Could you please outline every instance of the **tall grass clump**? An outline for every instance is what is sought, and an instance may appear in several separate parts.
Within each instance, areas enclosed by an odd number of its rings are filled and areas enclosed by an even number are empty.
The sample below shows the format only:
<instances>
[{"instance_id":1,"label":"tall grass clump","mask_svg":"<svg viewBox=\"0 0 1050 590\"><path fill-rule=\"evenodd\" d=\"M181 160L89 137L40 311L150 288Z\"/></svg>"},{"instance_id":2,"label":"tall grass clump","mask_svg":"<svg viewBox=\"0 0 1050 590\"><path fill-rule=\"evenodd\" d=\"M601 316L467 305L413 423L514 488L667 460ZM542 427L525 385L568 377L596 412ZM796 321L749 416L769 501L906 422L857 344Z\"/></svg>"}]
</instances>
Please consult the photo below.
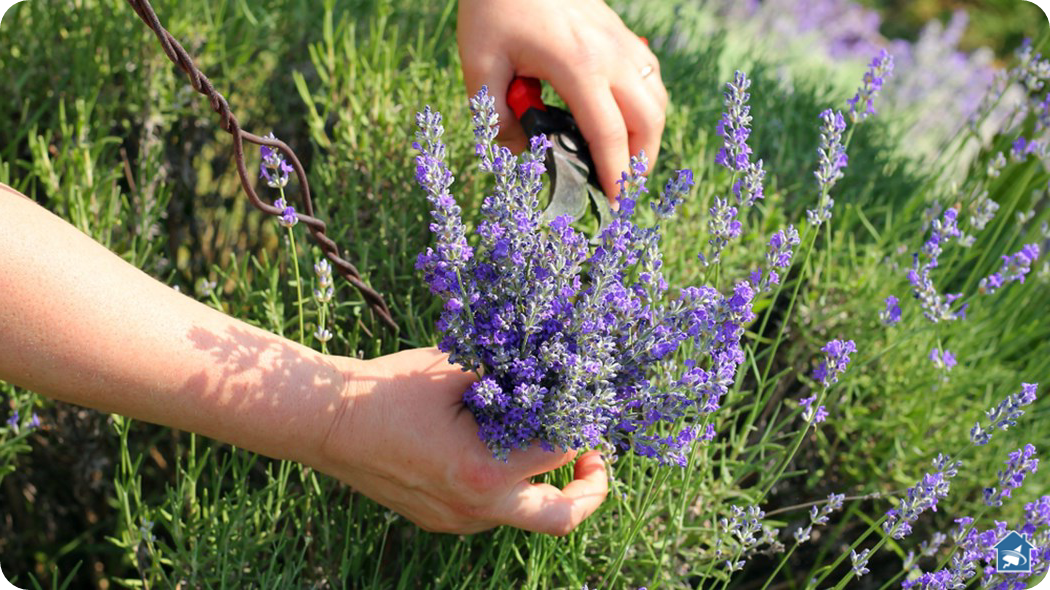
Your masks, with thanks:
<instances>
[{"instance_id":1,"label":"tall grass clump","mask_svg":"<svg viewBox=\"0 0 1050 590\"><path fill-rule=\"evenodd\" d=\"M337 279L296 221L297 191L274 152L258 153L260 193L279 203L283 215L271 218L245 208L229 166L228 142L128 8L115 0L84 0L76 10L54 11L24 2L4 19L2 69L23 72L0 83L11 100L0 105L13 125L0 131L0 177L150 274L219 310L331 354L372 357L411 347L439 346L479 378L463 396L495 458L536 439L551 448L601 448L610 459L611 491L602 508L564 539L504 528L469 536L429 534L341 483L301 465L268 459L197 436L66 406L2 383L6 414L0 426L0 560L14 584L155 587L544 588L1012 588L1035 583L995 573L994 544L1010 530L1029 536L1037 573L1050 561L1050 485L1038 456L1049 447L1045 388L1050 379L1048 180L1049 66L1041 42L1024 45L966 117L919 155L900 128L930 106L901 104L900 70L921 61L872 45L859 68L785 71L772 55L742 58L725 36L703 35L712 19L698 7L639 1L624 9L634 30L650 39L672 98L659 162L636 159L624 176L618 218L589 245L590 219L539 221L546 195L542 138L518 157L498 147L487 96L464 101L454 42L454 3L362 2L157 3L158 12L228 98L245 129L279 136L296 149L309 173L316 211L369 283L385 294L402 330L395 334L374 323L358 294ZM565 468L542 477L557 485L572 479ZM64 43L45 43L56 30Z\"/></svg>"}]
</instances>

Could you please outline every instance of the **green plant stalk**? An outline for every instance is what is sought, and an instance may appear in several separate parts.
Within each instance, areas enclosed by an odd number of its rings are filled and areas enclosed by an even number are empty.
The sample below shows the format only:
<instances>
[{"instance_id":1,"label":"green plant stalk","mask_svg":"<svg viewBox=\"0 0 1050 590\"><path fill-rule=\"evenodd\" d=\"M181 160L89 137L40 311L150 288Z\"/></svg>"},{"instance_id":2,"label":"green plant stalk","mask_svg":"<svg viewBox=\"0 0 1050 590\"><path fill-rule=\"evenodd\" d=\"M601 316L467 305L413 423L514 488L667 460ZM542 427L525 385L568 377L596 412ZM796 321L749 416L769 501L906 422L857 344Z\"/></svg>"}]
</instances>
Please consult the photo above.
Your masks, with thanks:
<instances>
[{"instance_id":1,"label":"green plant stalk","mask_svg":"<svg viewBox=\"0 0 1050 590\"><path fill-rule=\"evenodd\" d=\"M802 263L802 270L796 279L795 284L788 307L773 343L770 347L769 355L758 386L759 392L764 390L778 348L783 339L784 332L792 314L802 282L805 277L805 271L811 257L817 234L807 224L802 240L806 245L806 253ZM757 418L759 405L764 401L761 397L753 405L746 422L743 431L748 432ZM779 286L768 309L761 329L763 332L776 300L776 296L780 291ZM742 451L742 445L746 437L741 437L733 450L733 460L737 458Z\"/></svg>"},{"instance_id":2,"label":"green plant stalk","mask_svg":"<svg viewBox=\"0 0 1050 590\"><path fill-rule=\"evenodd\" d=\"M297 251L293 228L288 226L287 231L289 239L289 246L293 263L294 272L297 295L298 318L299 330L299 344L305 344L304 313L304 308L301 284L301 279ZM282 202L285 198L283 187L279 187Z\"/></svg>"},{"instance_id":3,"label":"green plant stalk","mask_svg":"<svg viewBox=\"0 0 1050 590\"><path fill-rule=\"evenodd\" d=\"M604 576L599 588L612 587L618 578L628 550L643 525L643 520L651 506L654 489L658 487L662 487L669 475L669 468L661 468L660 476L650 478L648 489L643 497L642 504L638 513L627 536L623 540L623 545L611 569L611 579L609 572ZM656 485L658 478L660 483Z\"/></svg>"},{"instance_id":4,"label":"green plant stalk","mask_svg":"<svg viewBox=\"0 0 1050 590\"><path fill-rule=\"evenodd\" d=\"M847 551L855 551L858 546L885 521L886 516L884 515L871 525L847 548ZM815 584L807 585L807 589L816 587L834 571L850 554L844 551L840 555L817 580ZM887 537L883 538L876 547L881 546ZM870 556L875 553L877 549L872 549Z\"/></svg>"},{"instance_id":5,"label":"green plant stalk","mask_svg":"<svg viewBox=\"0 0 1050 590\"><path fill-rule=\"evenodd\" d=\"M1014 183L1015 188L1008 208L1005 209L1000 217L1000 221L997 225L992 237L988 242L993 245L996 242L1006 226L1010 221L1009 216L1016 208L1021 197L1035 173L1036 167L1030 163L1026 172L1025 172L1021 181ZM964 285L963 292L966 293L972 292L978 273L985 263L991 249L989 248L983 248L977 263L972 268L971 272Z\"/></svg>"},{"instance_id":6,"label":"green plant stalk","mask_svg":"<svg viewBox=\"0 0 1050 590\"><path fill-rule=\"evenodd\" d=\"M807 422L804 428L797 433L791 447L790 451L785 455L778 468L775 475L767 484L755 502L757 505L761 502L780 478L798 450L810 428L815 426L816 411L824 401L827 395L829 387L824 387L818 397L811 406L814 412L812 417Z\"/></svg>"},{"instance_id":7,"label":"green plant stalk","mask_svg":"<svg viewBox=\"0 0 1050 590\"><path fill-rule=\"evenodd\" d=\"M766 590L779 572L783 567L791 556L800 545L797 541L784 556L762 586L760 590Z\"/></svg>"}]
</instances>

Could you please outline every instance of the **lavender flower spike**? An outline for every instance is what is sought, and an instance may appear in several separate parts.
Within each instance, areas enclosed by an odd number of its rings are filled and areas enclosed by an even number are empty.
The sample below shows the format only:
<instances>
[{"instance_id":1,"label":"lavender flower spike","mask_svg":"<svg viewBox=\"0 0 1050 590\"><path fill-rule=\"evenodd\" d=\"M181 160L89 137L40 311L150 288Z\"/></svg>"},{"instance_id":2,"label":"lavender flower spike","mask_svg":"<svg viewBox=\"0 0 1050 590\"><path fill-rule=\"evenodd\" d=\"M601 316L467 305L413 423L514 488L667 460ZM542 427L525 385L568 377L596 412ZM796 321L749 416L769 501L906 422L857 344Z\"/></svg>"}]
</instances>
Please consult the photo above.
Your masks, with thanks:
<instances>
[{"instance_id":1,"label":"lavender flower spike","mask_svg":"<svg viewBox=\"0 0 1050 590\"><path fill-rule=\"evenodd\" d=\"M1038 384L1022 383L1020 392L1008 396L995 407L991 409L986 413L991 423L987 428L982 427L979 420L971 431L971 441L974 445L983 446L991 440L992 432L997 429L1006 430L1011 426L1015 425L1017 421L1024 413L1022 406L1029 405L1035 401Z\"/></svg>"},{"instance_id":2,"label":"lavender flower spike","mask_svg":"<svg viewBox=\"0 0 1050 590\"><path fill-rule=\"evenodd\" d=\"M829 521L830 514L842 508L845 498L844 494L838 494L832 493L828 497L824 505L818 509L816 505L812 506L810 510L810 523L805 527L798 528L793 534L797 543L801 544L809 540L813 526L826 525Z\"/></svg>"},{"instance_id":3,"label":"lavender flower spike","mask_svg":"<svg viewBox=\"0 0 1050 590\"><path fill-rule=\"evenodd\" d=\"M851 555L852 571L855 576L860 577L870 572L866 565L868 561L871 548L863 550L859 555L853 550L851 550Z\"/></svg>"},{"instance_id":4,"label":"lavender flower spike","mask_svg":"<svg viewBox=\"0 0 1050 590\"><path fill-rule=\"evenodd\" d=\"M850 354L856 352L856 347L854 341L831 340L821 349L825 354L825 359L813 373L813 378L818 381L826 388L838 381L838 376L845 371L850 361Z\"/></svg>"},{"instance_id":5,"label":"lavender flower spike","mask_svg":"<svg viewBox=\"0 0 1050 590\"><path fill-rule=\"evenodd\" d=\"M930 351L929 358L936 368L943 370L947 372L957 365L957 361L953 353L946 349L942 350L935 348Z\"/></svg>"},{"instance_id":6,"label":"lavender flower spike","mask_svg":"<svg viewBox=\"0 0 1050 590\"><path fill-rule=\"evenodd\" d=\"M715 162L735 173L742 173L743 177L734 182L732 189L738 204L745 207L753 205L755 201L764 198L763 184L765 173L762 161L750 162L751 149L747 142L750 135L750 108L747 104L750 97L748 90L751 84L745 73L736 71L733 82L727 83L724 102L725 110L716 128L716 133L723 138L723 145L716 154Z\"/></svg>"},{"instance_id":7,"label":"lavender flower spike","mask_svg":"<svg viewBox=\"0 0 1050 590\"><path fill-rule=\"evenodd\" d=\"M831 189L834 185L843 175L842 170L848 163L848 157L842 142L842 134L846 126L844 118L840 112L827 109L820 114L821 122L820 143L818 150L819 159L818 168L814 173L817 178L820 198L817 209L807 211L807 216L811 225L817 226L831 219L831 210L835 202L829 195Z\"/></svg>"},{"instance_id":8,"label":"lavender flower spike","mask_svg":"<svg viewBox=\"0 0 1050 590\"><path fill-rule=\"evenodd\" d=\"M767 273L760 278L756 286L763 291L768 291L780 282L780 276L776 269L784 269L790 266L794 247L800 243L800 238L798 232L793 226L789 225L786 230L780 230L773 234L769 240L766 260L768 267Z\"/></svg>"},{"instance_id":9,"label":"lavender flower spike","mask_svg":"<svg viewBox=\"0 0 1050 590\"><path fill-rule=\"evenodd\" d=\"M721 252L731 239L738 238L742 230L742 224L737 218L737 208L730 205L727 199L716 196L714 200L714 204L710 209L710 218L708 222L708 228L712 238L708 241L712 249L710 257L704 257L701 253L701 259L707 264L712 264L719 261Z\"/></svg>"},{"instance_id":10,"label":"lavender flower spike","mask_svg":"<svg viewBox=\"0 0 1050 590\"><path fill-rule=\"evenodd\" d=\"M901 311L898 298L890 294L885 300L886 308L880 312L879 316L884 325L891 326L897 324L901 318Z\"/></svg>"},{"instance_id":11,"label":"lavender flower spike","mask_svg":"<svg viewBox=\"0 0 1050 590\"><path fill-rule=\"evenodd\" d=\"M1028 443L1024 448L1010 453L1008 457L1007 468L999 471L999 487L989 487L984 490L985 503L989 506L996 507L1002 505L1002 498L1010 498L1012 490L1021 487L1027 474L1034 473L1037 469L1039 461L1035 456L1036 448Z\"/></svg>"},{"instance_id":12,"label":"lavender flower spike","mask_svg":"<svg viewBox=\"0 0 1050 590\"><path fill-rule=\"evenodd\" d=\"M260 177L266 181L267 185L273 188L282 188L286 186L293 168L288 164L278 150L262 145L260 148L260 154L262 158L260 165ZM276 139L272 132L264 137L267 139Z\"/></svg>"},{"instance_id":13,"label":"lavender flower spike","mask_svg":"<svg viewBox=\"0 0 1050 590\"><path fill-rule=\"evenodd\" d=\"M332 299L334 295L334 286L332 278L332 267L326 258L323 258L313 266L318 278L318 288L314 290L314 298L319 304L329 303Z\"/></svg>"},{"instance_id":14,"label":"lavender flower spike","mask_svg":"<svg viewBox=\"0 0 1050 590\"><path fill-rule=\"evenodd\" d=\"M862 84L853 98L847 101L850 107L850 117L853 122L862 121L870 115L875 115L874 100L883 85L885 80L891 73L893 69L893 57L883 48L870 64L868 70L864 75Z\"/></svg>"},{"instance_id":15,"label":"lavender flower spike","mask_svg":"<svg viewBox=\"0 0 1050 590\"><path fill-rule=\"evenodd\" d=\"M824 404L814 408L813 405L817 398L816 393L812 396L799 400L799 404L803 411L802 416L804 421L808 424L819 424L826 420L828 413Z\"/></svg>"},{"instance_id":16,"label":"lavender flower spike","mask_svg":"<svg viewBox=\"0 0 1050 590\"><path fill-rule=\"evenodd\" d=\"M716 133L724 139L723 147L716 153L715 163L732 171L741 172L747 171L750 161L751 150L747 143L750 132L750 108L747 104L750 97L748 91L751 83L744 72L736 71L733 82L727 83L724 103L726 109L716 128Z\"/></svg>"},{"instance_id":17,"label":"lavender flower spike","mask_svg":"<svg viewBox=\"0 0 1050 590\"><path fill-rule=\"evenodd\" d=\"M1003 262L999 271L981 280L978 287L980 294L991 294L1009 282L1016 281L1023 284L1027 275L1031 269L1031 264L1040 256L1040 249L1038 244L1032 243L1024 246L1019 251L1012 255L1002 257Z\"/></svg>"},{"instance_id":18,"label":"lavender flower spike","mask_svg":"<svg viewBox=\"0 0 1050 590\"><path fill-rule=\"evenodd\" d=\"M692 171L688 169L678 170L675 176L668 180L660 199L653 201L650 205L654 212L661 218L668 218L672 216L675 210L684 200L685 195L689 192L690 188L695 184Z\"/></svg>"},{"instance_id":19,"label":"lavender flower spike","mask_svg":"<svg viewBox=\"0 0 1050 590\"><path fill-rule=\"evenodd\" d=\"M882 527L893 539L900 540L911 533L911 524L915 522L921 513L928 509L936 510L936 506L939 499L947 496L950 489L950 481L957 473L962 461L951 461L950 457L943 455L938 455L933 464L935 471L924 475L923 479L915 486L908 489L906 497L899 500L897 508L888 511Z\"/></svg>"},{"instance_id":20,"label":"lavender flower spike","mask_svg":"<svg viewBox=\"0 0 1050 590\"><path fill-rule=\"evenodd\" d=\"M827 109L819 115L822 121L820 145L818 149L819 159L818 169L815 173L822 191L829 191L838 179L842 177L842 170L848 163L848 157L842 142L842 134L847 126L841 112Z\"/></svg>"}]
</instances>

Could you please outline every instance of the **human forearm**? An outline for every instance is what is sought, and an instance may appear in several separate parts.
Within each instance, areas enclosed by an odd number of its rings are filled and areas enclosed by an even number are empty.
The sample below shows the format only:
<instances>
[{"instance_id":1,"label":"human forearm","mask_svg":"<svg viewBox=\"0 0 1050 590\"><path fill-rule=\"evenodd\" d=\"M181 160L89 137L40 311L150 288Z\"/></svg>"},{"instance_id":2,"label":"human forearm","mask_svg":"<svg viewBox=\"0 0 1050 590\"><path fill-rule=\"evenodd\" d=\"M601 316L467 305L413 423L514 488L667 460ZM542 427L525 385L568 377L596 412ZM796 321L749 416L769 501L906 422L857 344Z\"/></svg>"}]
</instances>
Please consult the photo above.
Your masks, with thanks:
<instances>
[{"instance_id":1,"label":"human forearm","mask_svg":"<svg viewBox=\"0 0 1050 590\"><path fill-rule=\"evenodd\" d=\"M180 294L133 267L63 221L0 184L0 253L0 351L0 378L57 399L208 435L270 456L305 460L314 453L345 399L344 374L351 361L328 357L268 332L246 324Z\"/></svg>"},{"instance_id":2,"label":"human forearm","mask_svg":"<svg viewBox=\"0 0 1050 590\"><path fill-rule=\"evenodd\" d=\"M584 454L576 464L576 479L562 490L546 484L532 484L530 478L571 461L575 453L550 453L538 447L512 453L509 462L496 461L478 437L476 422L460 401L473 379L435 349L411 350L367 361L326 356L235 319L180 294L134 268L63 221L0 184L0 340L0 378L51 397L207 435L268 456L300 461L341 480L428 529L461 533L478 531L502 524L565 535L598 507L606 493L607 479L598 453Z\"/></svg>"}]
</instances>

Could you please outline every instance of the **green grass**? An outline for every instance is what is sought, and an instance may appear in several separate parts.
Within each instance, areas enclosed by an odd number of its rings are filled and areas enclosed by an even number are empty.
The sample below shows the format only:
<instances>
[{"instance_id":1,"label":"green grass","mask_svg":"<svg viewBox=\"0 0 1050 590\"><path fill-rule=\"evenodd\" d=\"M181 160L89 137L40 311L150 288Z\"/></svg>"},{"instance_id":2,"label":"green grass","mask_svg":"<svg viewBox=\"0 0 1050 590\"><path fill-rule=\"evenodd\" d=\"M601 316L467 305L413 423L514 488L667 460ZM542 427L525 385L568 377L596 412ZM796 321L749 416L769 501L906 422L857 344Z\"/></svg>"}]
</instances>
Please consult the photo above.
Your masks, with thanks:
<instances>
[{"instance_id":1,"label":"green grass","mask_svg":"<svg viewBox=\"0 0 1050 590\"><path fill-rule=\"evenodd\" d=\"M58 404L3 383L0 392L23 417L39 412L45 427L35 433L0 427L0 551L6 575L21 587L59 583L140 587L561 588L599 587L720 588L725 575L714 552L729 506L760 502L790 548L790 531L805 522L806 504L838 491L854 498L818 539L792 552L770 587L797 588L828 572L828 587L849 568L829 568L893 503L892 498L920 478L938 452L958 454L967 463L937 513L924 514L911 538L888 545L870 564L877 587L900 572L900 559L932 531L948 531L954 517L979 511L982 488L993 483L1007 452L1029 442L1046 449L1047 404L1040 400L1018 425L979 450L968 446L968 430L984 411L1024 381L1050 383L1050 327L1043 317L1050 293L1036 278L973 302L966 321L930 325L910 305L900 326L884 329L876 316L890 292L911 305L905 271L923 241L922 212L931 202L966 204L970 189L985 182L985 159L975 162L967 185L940 183L937 170L905 157L887 112L853 135L846 177L833 189L836 204L830 232L816 234L811 255L802 250L778 297L759 304L738 386L716 417L720 437L695 453L689 469L663 468L626 456L616 464L613 490L602 509L562 540L505 528L467 537L428 534L341 484L296 464L269 460L197 436ZM309 339L317 319L311 303L300 317L290 249L278 225L248 207L230 163L230 142L206 104L170 66L157 43L126 5L116 0L84 0L76 10L52 10L35 1L19 4L0 29L2 88L0 111L9 123L0 134L0 178L33 197L141 269L236 317L293 339ZM414 182L413 116L425 103L444 113L456 195L471 222L489 181L474 171L472 137L454 41L455 5L376 0L345 3L278 0L270 2L156 2L157 12L228 99L246 131L275 133L294 147L308 169L318 214L369 282L385 294L402 330L396 337L373 321L355 290L337 282L330 353L369 357L438 341L433 325L439 308L414 269L415 255L428 244L428 205ZM654 2L633 3L626 16L633 29L651 39L672 98L655 184L676 168L693 167L698 181L694 195L664 229L665 272L672 286L696 285L705 277L695 255L706 241L707 209L730 179L713 165L723 84L737 67L753 78L754 147L769 171L765 200L748 215L740 243L730 249L720 277L722 289L762 263L768 235L788 222L799 225L814 202L818 112L847 99L827 77L804 73L786 89L768 56L729 64L723 38L699 37L703 16ZM945 291L967 289L1035 235L1050 213L1040 204L1049 176L1037 162L1012 166L985 187L1003 208L971 249L948 249L936 280ZM797 400L808 395L819 348L830 338L853 338L859 347L852 366L826 400L831 417L821 428L801 434ZM1024 504L1050 491L1045 473L1034 475L1012 500L983 518L1016 521ZM782 557L758 555L733 579L733 588L760 588ZM954 350L961 362L945 381L925 357L938 344ZM317 254L300 226L294 254L306 275ZM1015 213L1035 207L1038 215L1021 229ZM1004 136L982 158L1009 146ZM669 50L672 29L681 42ZM878 529L861 546L882 538Z\"/></svg>"}]
</instances>

